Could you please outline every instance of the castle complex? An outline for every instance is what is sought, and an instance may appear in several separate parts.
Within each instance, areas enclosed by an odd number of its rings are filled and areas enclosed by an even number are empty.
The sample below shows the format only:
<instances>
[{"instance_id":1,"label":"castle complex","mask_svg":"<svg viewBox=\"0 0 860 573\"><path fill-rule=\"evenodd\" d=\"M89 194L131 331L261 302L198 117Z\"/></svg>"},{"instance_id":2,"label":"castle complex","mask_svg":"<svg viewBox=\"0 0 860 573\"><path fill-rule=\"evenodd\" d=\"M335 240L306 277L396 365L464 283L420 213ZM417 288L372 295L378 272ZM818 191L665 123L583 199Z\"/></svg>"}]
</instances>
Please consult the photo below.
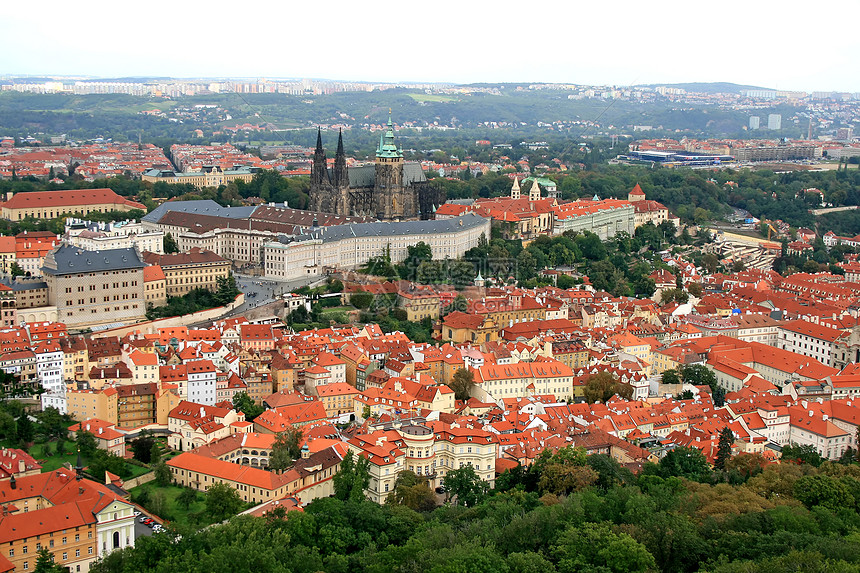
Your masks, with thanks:
<instances>
[{"instance_id":1,"label":"castle complex","mask_svg":"<svg viewBox=\"0 0 860 573\"><path fill-rule=\"evenodd\" d=\"M380 138L374 165L347 168L341 133L339 137L333 168L329 170L319 131L311 174L310 207L312 211L338 214L344 216L357 215L372 216L382 220L429 219L435 207L443 202L442 192L428 182L418 162L404 162L402 150L395 145L393 125L390 116L386 131Z\"/></svg>"}]
</instances>

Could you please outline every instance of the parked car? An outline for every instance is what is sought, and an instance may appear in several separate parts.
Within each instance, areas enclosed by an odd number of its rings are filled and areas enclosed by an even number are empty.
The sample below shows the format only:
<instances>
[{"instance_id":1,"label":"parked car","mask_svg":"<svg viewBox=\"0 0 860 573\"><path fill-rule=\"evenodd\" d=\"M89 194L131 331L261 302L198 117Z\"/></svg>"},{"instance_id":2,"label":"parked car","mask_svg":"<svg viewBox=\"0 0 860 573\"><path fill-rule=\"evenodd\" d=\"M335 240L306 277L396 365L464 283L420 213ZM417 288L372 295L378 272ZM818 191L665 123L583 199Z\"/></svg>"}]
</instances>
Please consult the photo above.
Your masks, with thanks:
<instances>
[{"instance_id":1,"label":"parked car","mask_svg":"<svg viewBox=\"0 0 860 573\"><path fill-rule=\"evenodd\" d=\"M139 518L139 522L142 523L143 523L148 519L150 519L145 515L141 515Z\"/></svg>"}]
</instances>

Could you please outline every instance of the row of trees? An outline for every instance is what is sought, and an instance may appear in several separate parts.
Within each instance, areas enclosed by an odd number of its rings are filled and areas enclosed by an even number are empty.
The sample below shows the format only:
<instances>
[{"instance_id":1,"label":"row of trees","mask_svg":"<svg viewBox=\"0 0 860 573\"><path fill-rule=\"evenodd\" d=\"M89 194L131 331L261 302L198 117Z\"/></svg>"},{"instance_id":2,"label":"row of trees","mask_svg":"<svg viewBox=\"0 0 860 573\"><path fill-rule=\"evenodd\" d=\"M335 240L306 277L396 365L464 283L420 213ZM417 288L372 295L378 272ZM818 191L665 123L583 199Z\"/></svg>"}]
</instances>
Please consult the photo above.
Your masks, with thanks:
<instances>
[{"instance_id":1,"label":"row of trees","mask_svg":"<svg viewBox=\"0 0 860 573\"><path fill-rule=\"evenodd\" d=\"M772 466L755 454L724 455L714 470L699 451L680 447L669 452L658 464L647 464L636 476L608 455L588 455L575 447L542 453L534 464L501 474L492 491L467 467L449 472L443 482L450 503L438 508L424 478L404 471L385 504L379 505L362 499L369 479L365 460L348 453L335 479L335 497L315 500L301 512L272 512L267 518L237 517L222 526L137 539L136 547L113 552L93 566L93 572L179 571L199 572L278 570L301 572L330 571L420 571L581 572L709 571L720 572L856 571L860 565L860 541L854 533L860 525L860 467L813 460L819 465L788 460Z\"/></svg>"}]
</instances>

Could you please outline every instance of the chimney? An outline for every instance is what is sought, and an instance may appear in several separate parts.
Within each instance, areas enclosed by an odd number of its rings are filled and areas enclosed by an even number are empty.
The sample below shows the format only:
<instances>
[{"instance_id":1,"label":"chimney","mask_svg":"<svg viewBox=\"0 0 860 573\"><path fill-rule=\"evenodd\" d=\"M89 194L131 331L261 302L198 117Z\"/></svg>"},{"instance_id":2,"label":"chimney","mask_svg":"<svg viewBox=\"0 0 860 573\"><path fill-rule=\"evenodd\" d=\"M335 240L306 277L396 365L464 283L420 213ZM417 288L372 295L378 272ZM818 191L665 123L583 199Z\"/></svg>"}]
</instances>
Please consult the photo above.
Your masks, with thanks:
<instances>
[{"instance_id":1,"label":"chimney","mask_svg":"<svg viewBox=\"0 0 860 573\"><path fill-rule=\"evenodd\" d=\"M810 410L808 411L809 417L813 417L814 413L812 410Z\"/></svg>"}]
</instances>

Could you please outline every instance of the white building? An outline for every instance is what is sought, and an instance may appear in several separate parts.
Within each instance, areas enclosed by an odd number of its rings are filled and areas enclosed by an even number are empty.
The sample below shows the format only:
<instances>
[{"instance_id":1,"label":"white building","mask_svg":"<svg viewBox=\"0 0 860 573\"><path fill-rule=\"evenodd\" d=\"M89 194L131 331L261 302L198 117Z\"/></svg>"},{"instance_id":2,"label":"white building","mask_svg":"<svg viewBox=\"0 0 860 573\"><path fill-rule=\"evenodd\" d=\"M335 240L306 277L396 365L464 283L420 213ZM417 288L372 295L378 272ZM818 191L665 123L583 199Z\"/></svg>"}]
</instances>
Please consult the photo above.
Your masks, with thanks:
<instances>
[{"instance_id":1,"label":"white building","mask_svg":"<svg viewBox=\"0 0 860 573\"><path fill-rule=\"evenodd\" d=\"M768 114L768 130L781 130L781 124L782 118L780 114Z\"/></svg>"},{"instance_id":2,"label":"white building","mask_svg":"<svg viewBox=\"0 0 860 573\"><path fill-rule=\"evenodd\" d=\"M217 400L216 383L217 371L211 360L199 360L187 363L187 374L188 378L187 387L187 399L192 402L209 406L214 405Z\"/></svg>"},{"instance_id":3,"label":"white building","mask_svg":"<svg viewBox=\"0 0 860 573\"><path fill-rule=\"evenodd\" d=\"M402 261L407 257L407 248L423 241L431 246L434 260L456 259L464 255L466 251L478 245L480 237L490 238L490 220L473 214L468 214L456 218L441 220L364 223L323 227L288 242L273 242L263 245L263 254L266 277L288 279L321 275L328 269L351 269L363 265L371 258L388 254L393 265Z\"/></svg>"},{"instance_id":4,"label":"white building","mask_svg":"<svg viewBox=\"0 0 860 573\"><path fill-rule=\"evenodd\" d=\"M163 247L164 231L144 227L142 223L133 221L103 222L94 222L77 219L67 219L65 231L66 241L70 244L92 251L128 248L136 246L140 252L148 251L163 254Z\"/></svg>"},{"instance_id":5,"label":"white building","mask_svg":"<svg viewBox=\"0 0 860 573\"><path fill-rule=\"evenodd\" d=\"M56 341L45 341L40 343L35 347L34 352L36 358L37 376L41 385L46 391L42 396L42 408L52 407L56 408L63 414L67 413L66 396L66 388L64 378L64 353Z\"/></svg>"}]
</instances>

